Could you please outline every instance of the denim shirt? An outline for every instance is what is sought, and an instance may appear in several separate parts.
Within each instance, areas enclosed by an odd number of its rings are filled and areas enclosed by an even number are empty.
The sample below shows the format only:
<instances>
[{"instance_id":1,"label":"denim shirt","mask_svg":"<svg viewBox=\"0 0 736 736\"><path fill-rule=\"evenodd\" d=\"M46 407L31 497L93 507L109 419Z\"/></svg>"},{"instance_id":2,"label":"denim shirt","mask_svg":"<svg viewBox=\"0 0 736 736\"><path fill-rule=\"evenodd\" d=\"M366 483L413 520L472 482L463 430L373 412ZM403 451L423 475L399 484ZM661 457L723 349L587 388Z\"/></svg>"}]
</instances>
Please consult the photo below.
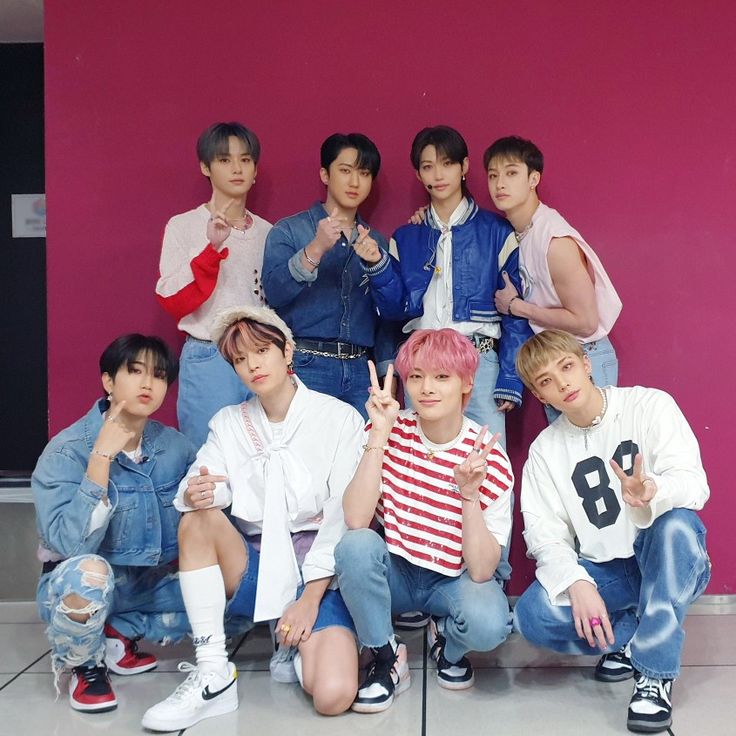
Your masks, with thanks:
<instances>
[{"instance_id":1,"label":"denim shirt","mask_svg":"<svg viewBox=\"0 0 736 736\"><path fill-rule=\"evenodd\" d=\"M99 554L113 565L152 566L169 562L178 555L177 536L179 513L172 505L179 483L195 458L195 451L188 439L178 432L150 419L144 429L141 447L145 460L138 465L121 452L111 464L108 487L104 489L90 480L85 474L90 454L102 424L107 401L101 400L83 417L53 438L45 448L35 468L31 482L36 510L36 522L41 545L50 551L65 558L83 554ZM90 518L106 489L111 511L104 525L90 533Z\"/></svg>"},{"instance_id":2,"label":"denim shirt","mask_svg":"<svg viewBox=\"0 0 736 736\"><path fill-rule=\"evenodd\" d=\"M375 270L389 268L386 239L374 229L371 234L385 254L380 263L370 268L366 267L344 236L322 257L319 267L312 272L303 267L301 260L302 249L314 239L319 221L328 216L321 202L316 202L310 209L280 220L267 235L263 268L263 282L268 302L288 324L296 337L327 341L344 341L369 348L375 345L380 320L367 282ZM358 214L357 222L368 227Z\"/></svg>"}]
</instances>

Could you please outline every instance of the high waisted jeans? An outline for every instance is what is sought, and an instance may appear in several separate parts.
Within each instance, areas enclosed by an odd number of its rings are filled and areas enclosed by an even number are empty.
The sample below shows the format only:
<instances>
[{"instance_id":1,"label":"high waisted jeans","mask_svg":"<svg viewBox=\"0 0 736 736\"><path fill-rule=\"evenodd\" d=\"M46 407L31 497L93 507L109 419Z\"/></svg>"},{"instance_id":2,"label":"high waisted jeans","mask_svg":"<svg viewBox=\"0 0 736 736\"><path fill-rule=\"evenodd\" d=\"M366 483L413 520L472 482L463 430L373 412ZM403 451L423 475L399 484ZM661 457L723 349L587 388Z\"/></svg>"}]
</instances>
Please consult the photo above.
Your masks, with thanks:
<instances>
[{"instance_id":1,"label":"high waisted jeans","mask_svg":"<svg viewBox=\"0 0 736 736\"><path fill-rule=\"evenodd\" d=\"M616 642L608 651L615 651L630 643L632 664L640 672L652 678L669 679L678 676L684 637L683 622L689 606L704 590L710 578L710 563L705 546L705 528L695 512L683 509L674 509L655 520L651 527L640 532L635 543L633 557L600 563L579 560L595 581L608 611ZM593 655L601 652L577 636L570 606L553 606L544 588L536 581L522 595L515 606L514 617L516 629L531 643L563 653Z\"/></svg>"},{"instance_id":2,"label":"high waisted jeans","mask_svg":"<svg viewBox=\"0 0 736 736\"><path fill-rule=\"evenodd\" d=\"M387 545L380 535L369 529L347 531L335 550L336 571L340 591L354 621L360 642L363 646L378 647L388 642L393 633L391 615L417 610L445 619L444 633L446 637L445 657L455 664L467 651L490 651L502 643L510 633L510 618L508 602L497 580L480 583L473 582L466 571L458 577L451 577L412 564L403 558L388 552Z\"/></svg>"}]
</instances>

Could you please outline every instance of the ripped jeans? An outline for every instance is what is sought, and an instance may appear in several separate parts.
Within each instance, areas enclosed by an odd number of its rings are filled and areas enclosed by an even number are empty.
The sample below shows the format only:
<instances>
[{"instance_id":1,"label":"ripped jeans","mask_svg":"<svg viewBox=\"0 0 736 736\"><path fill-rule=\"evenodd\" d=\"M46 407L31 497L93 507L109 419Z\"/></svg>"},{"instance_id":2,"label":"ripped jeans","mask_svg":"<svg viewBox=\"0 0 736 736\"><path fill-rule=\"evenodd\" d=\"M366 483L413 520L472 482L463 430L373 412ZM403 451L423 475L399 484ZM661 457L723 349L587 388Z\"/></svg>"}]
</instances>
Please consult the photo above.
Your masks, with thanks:
<instances>
[{"instance_id":1,"label":"ripped jeans","mask_svg":"<svg viewBox=\"0 0 736 736\"><path fill-rule=\"evenodd\" d=\"M48 624L47 632L52 649L52 664L56 677L66 667L101 664L105 654L104 624L108 623L124 636L132 639L140 637L163 644L179 641L189 633L190 629L178 581L178 570L175 564L147 567L110 566L105 559L97 555L82 555L64 561L40 579L37 592L38 615ZM64 600L75 594L88 603L76 609ZM104 565L105 574L83 569L85 562L97 566ZM68 614L90 615L85 622L74 621Z\"/></svg>"}]
</instances>

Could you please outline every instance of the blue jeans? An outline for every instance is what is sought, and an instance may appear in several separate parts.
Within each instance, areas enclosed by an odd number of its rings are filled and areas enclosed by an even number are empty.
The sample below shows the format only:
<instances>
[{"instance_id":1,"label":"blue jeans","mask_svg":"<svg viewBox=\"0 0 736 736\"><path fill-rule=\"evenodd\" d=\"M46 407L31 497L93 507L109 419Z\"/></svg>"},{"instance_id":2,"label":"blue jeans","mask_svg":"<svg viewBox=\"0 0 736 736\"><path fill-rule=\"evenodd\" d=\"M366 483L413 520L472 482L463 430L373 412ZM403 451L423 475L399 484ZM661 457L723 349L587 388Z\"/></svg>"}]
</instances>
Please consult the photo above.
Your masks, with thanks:
<instances>
[{"instance_id":1,"label":"blue jeans","mask_svg":"<svg viewBox=\"0 0 736 736\"><path fill-rule=\"evenodd\" d=\"M39 617L48 624L47 632L52 649L52 664L56 674L65 666L72 667L87 664L100 664L104 658L104 624L109 623L124 636L130 638L140 637L165 644L181 640L190 630L178 580L178 573L174 564L154 567L112 567L99 555L83 555L67 559L39 580L37 598ZM85 623L72 620L67 614L74 611L63 602L70 594L77 594L90 603L78 613L90 614ZM103 575L82 570L80 564L90 560L103 563L108 572Z\"/></svg>"},{"instance_id":2,"label":"blue jeans","mask_svg":"<svg viewBox=\"0 0 736 736\"><path fill-rule=\"evenodd\" d=\"M187 436L197 449L203 445L207 438L209 421L219 410L226 406L239 404L251 397L252 393L247 389L230 364L226 362L213 343L187 337L181 352L177 409L177 415L180 432Z\"/></svg>"},{"instance_id":3,"label":"blue jeans","mask_svg":"<svg viewBox=\"0 0 736 736\"><path fill-rule=\"evenodd\" d=\"M598 340L582 344L583 350L590 360L592 369L592 380L597 387L616 386L618 379L618 362L615 349L607 336ZM560 412L548 404L544 406L547 419L550 424L560 416Z\"/></svg>"},{"instance_id":4,"label":"blue jeans","mask_svg":"<svg viewBox=\"0 0 736 736\"><path fill-rule=\"evenodd\" d=\"M710 564L705 545L706 530L695 512L683 509L674 509L658 518L649 529L640 531L635 543L633 557L596 564L582 559L580 563L595 581L608 611L616 643L606 651L615 651L630 643L632 662L636 670L650 677L661 679L672 679L678 675L684 638L683 622L689 605L701 595L710 578ZM514 610L515 627L530 643L562 653L593 655L601 652L576 635L571 606L552 606L546 592L538 582L534 582L519 599Z\"/></svg>"},{"instance_id":5,"label":"blue jeans","mask_svg":"<svg viewBox=\"0 0 736 736\"><path fill-rule=\"evenodd\" d=\"M227 603L226 612L226 618L230 621L249 622L251 626L255 608L260 558L260 552L251 544L244 539L247 548L248 562L237 589ZM324 594L319 605L317 617L311 630L315 633L330 627L339 626L355 631L352 620L339 591L328 589ZM298 600L304 592L304 585L300 585L296 595Z\"/></svg>"},{"instance_id":6,"label":"blue jeans","mask_svg":"<svg viewBox=\"0 0 736 736\"><path fill-rule=\"evenodd\" d=\"M479 354L479 365L475 376L474 385L470 400L464 410L464 414L482 426L487 424L490 434L501 433L499 443L505 448L506 439L505 428L505 413L498 410L493 394L499 372L499 362L497 354L493 349Z\"/></svg>"},{"instance_id":7,"label":"blue jeans","mask_svg":"<svg viewBox=\"0 0 736 736\"><path fill-rule=\"evenodd\" d=\"M458 577L451 577L412 564L399 556L389 553L385 542L379 534L369 529L349 530L335 548L336 573L340 590L354 622L361 645L376 648L387 643L393 634L392 615L418 610L446 619L444 630L446 638L445 657L452 663L458 662L467 651L489 651L500 645L511 631L508 601L496 579L483 583L473 583L466 570Z\"/></svg>"},{"instance_id":8,"label":"blue jeans","mask_svg":"<svg viewBox=\"0 0 736 736\"><path fill-rule=\"evenodd\" d=\"M365 408L370 384L367 357L348 359L340 359L336 357L324 357L302 352L297 349L294 353L293 363L295 372L308 388L337 398L351 405L367 420L367 412Z\"/></svg>"}]
</instances>

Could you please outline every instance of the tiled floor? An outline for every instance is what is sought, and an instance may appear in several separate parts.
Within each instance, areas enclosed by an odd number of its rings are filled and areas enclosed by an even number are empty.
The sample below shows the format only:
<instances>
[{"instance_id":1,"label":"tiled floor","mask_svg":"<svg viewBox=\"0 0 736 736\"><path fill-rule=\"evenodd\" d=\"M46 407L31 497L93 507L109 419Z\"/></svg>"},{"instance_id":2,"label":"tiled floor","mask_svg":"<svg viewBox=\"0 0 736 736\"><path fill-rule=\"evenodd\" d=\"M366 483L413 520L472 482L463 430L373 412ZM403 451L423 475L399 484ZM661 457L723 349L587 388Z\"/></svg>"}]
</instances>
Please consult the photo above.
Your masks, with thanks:
<instances>
[{"instance_id":1,"label":"tiled floor","mask_svg":"<svg viewBox=\"0 0 736 736\"><path fill-rule=\"evenodd\" d=\"M288 734L299 736L336 736L369 733L385 736L516 735L552 736L559 735L598 736L628 733L624 721L632 683L600 684L591 679L593 659L562 657L533 649L515 635L496 652L471 656L476 668L476 687L455 694L438 688L431 665L426 665L421 631L404 637L409 647L413 683L386 713L373 715L348 714L332 719L315 715L307 698L296 685L282 685L271 681L268 669L270 639L262 627L239 643L233 656L239 670L240 711L202 722L185 733L218 736ZM165 649L145 647L161 657L158 670L129 678L113 678L120 707L109 714L85 715L70 710L65 694L55 702L47 642L30 604L0 604L0 734L77 735L104 733L108 736L141 733L140 719L146 707L168 695L183 678L175 669L178 661L192 657L189 643ZM736 607L699 606L686 621L687 637L683 671L674 688L675 714L671 734L678 736L733 736L736 732Z\"/></svg>"}]
</instances>

